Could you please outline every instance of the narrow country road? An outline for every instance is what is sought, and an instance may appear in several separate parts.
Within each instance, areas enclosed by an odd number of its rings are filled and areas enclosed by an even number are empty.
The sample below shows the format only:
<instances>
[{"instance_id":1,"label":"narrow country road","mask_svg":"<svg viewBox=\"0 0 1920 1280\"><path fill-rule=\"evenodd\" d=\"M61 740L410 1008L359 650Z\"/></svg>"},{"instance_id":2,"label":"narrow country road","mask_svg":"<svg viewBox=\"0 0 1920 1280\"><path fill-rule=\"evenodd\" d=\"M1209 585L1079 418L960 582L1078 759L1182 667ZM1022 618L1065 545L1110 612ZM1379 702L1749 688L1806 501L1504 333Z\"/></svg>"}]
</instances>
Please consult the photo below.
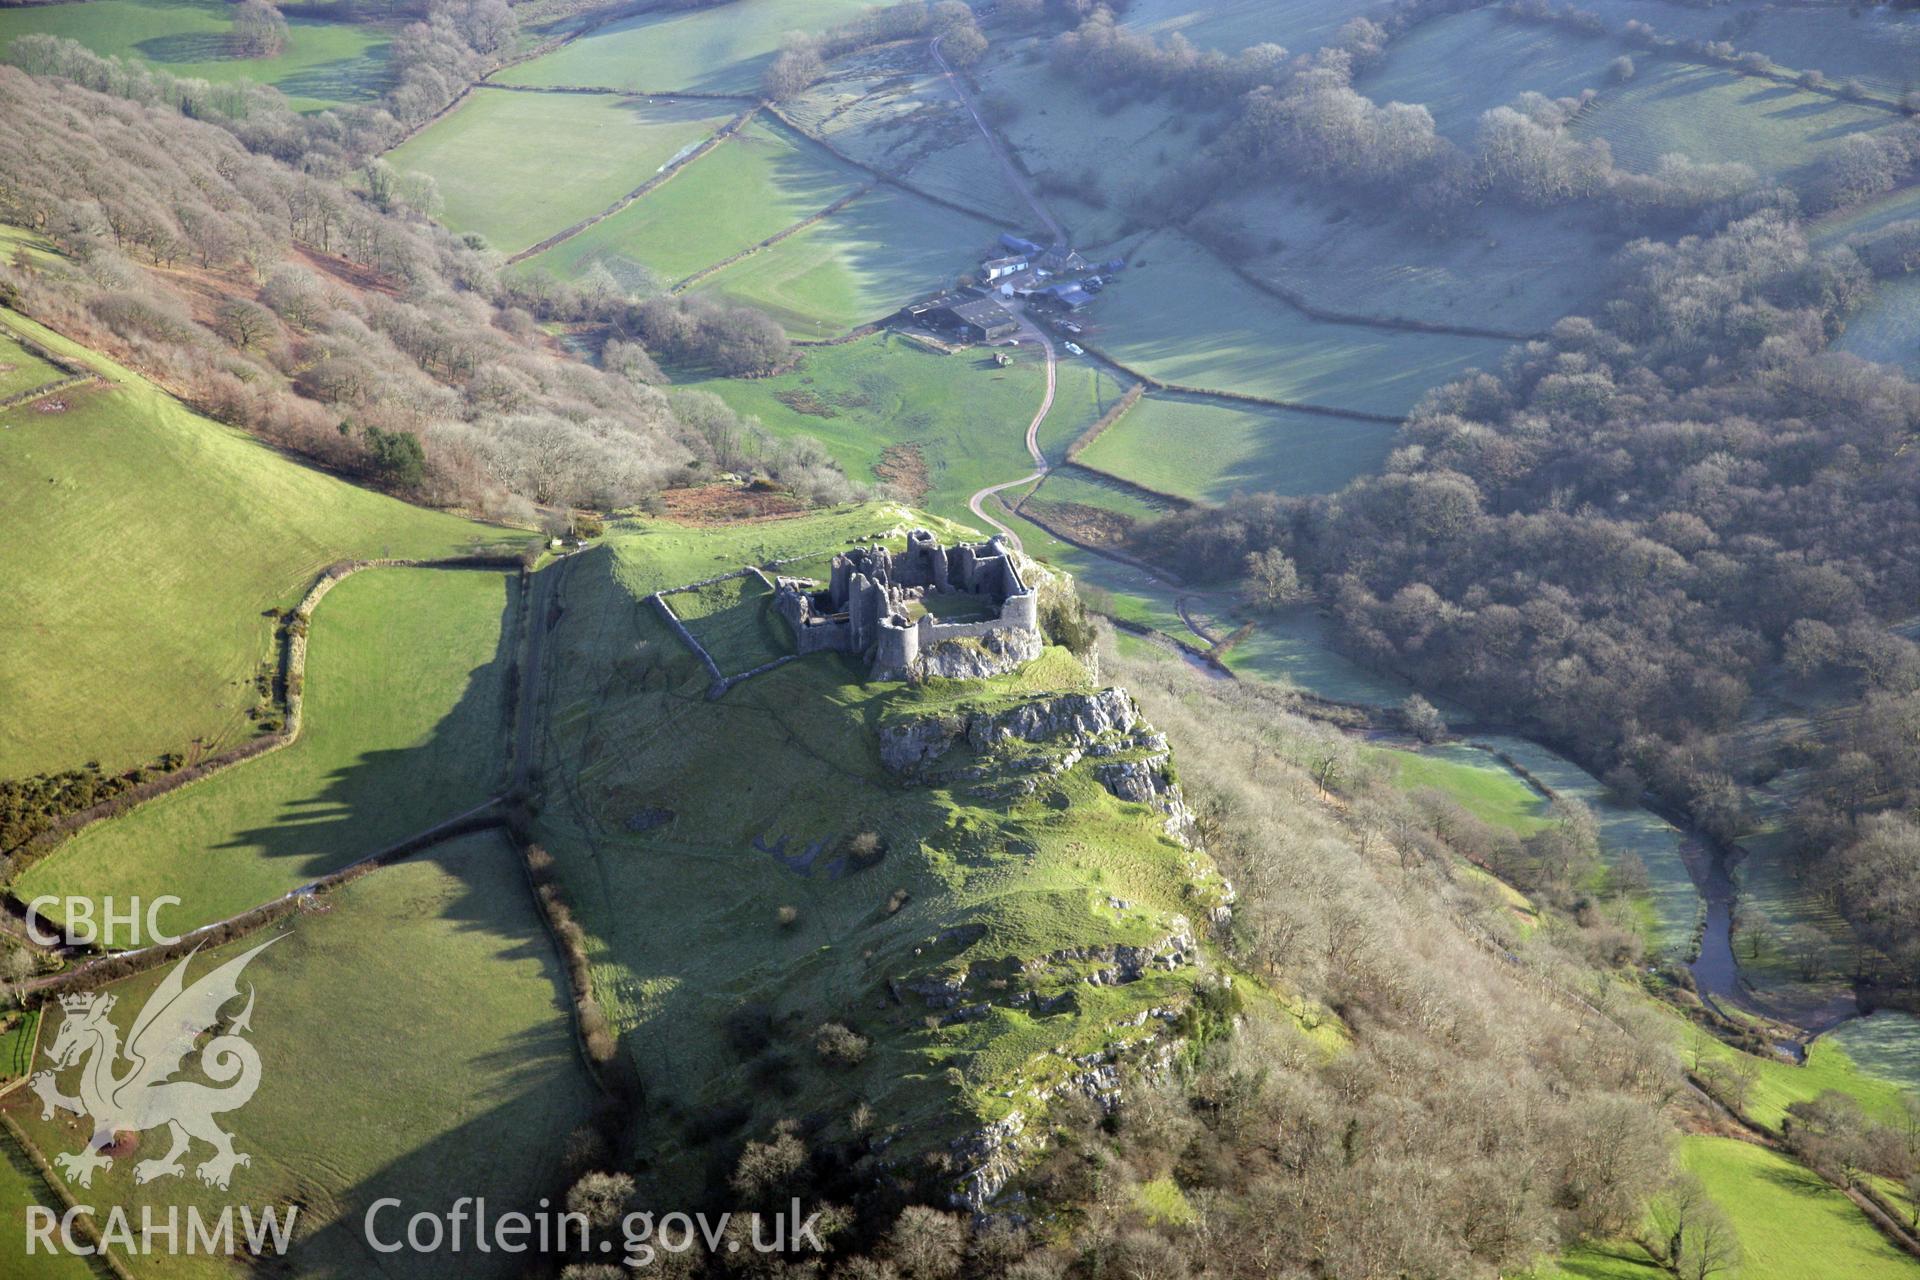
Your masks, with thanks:
<instances>
[{"instance_id":1,"label":"narrow country road","mask_svg":"<svg viewBox=\"0 0 1920 1280\"><path fill-rule=\"evenodd\" d=\"M997 531L1017 550L1023 550L1021 539L1015 531L986 511L984 504L987 499L1005 490L1023 485L1045 477L1051 469L1038 443L1037 432L1053 405L1057 386L1057 362L1055 349L1049 335L1029 325L1028 330L1037 337L1045 353L1046 384L1043 399L1026 432L1026 446L1036 470L1019 478L983 488L973 494L969 500L969 507L974 515Z\"/></svg>"}]
</instances>

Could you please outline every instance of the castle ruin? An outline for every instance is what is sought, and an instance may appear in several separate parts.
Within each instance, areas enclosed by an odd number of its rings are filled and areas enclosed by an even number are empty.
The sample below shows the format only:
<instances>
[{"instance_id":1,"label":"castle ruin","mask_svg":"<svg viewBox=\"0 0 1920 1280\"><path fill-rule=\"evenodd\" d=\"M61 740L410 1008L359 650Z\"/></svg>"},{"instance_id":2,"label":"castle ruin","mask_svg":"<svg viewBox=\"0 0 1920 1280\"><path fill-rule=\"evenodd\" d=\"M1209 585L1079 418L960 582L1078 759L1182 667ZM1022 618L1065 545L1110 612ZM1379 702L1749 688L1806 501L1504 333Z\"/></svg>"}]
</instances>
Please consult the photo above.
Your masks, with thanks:
<instances>
[{"instance_id":1,"label":"castle ruin","mask_svg":"<svg viewBox=\"0 0 1920 1280\"><path fill-rule=\"evenodd\" d=\"M954 641L976 641L1015 659L1015 665L1039 653L1038 597L1026 583L1002 537L944 548L928 529L911 530L906 549L897 556L882 545L865 546L834 556L826 589L812 579L777 578L775 608L791 625L798 654L834 651L870 656L870 669L876 679L900 679L926 670L936 647Z\"/></svg>"}]
</instances>

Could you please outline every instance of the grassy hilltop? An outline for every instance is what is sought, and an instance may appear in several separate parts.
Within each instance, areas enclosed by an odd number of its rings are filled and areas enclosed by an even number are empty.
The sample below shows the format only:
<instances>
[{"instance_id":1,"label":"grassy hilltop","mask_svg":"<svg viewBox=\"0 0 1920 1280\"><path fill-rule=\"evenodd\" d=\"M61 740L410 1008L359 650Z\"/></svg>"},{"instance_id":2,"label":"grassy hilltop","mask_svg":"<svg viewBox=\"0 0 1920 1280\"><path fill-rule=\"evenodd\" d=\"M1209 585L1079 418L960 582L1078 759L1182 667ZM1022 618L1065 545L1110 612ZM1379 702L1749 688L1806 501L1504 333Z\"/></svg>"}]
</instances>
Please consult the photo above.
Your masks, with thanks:
<instances>
[{"instance_id":1,"label":"grassy hilltop","mask_svg":"<svg viewBox=\"0 0 1920 1280\"><path fill-rule=\"evenodd\" d=\"M907 1153L943 1144L961 1126L1045 1108L1040 1096L1079 1070L1069 1060L1150 1035L1164 1024L1147 1013L1183 1008L1196 979L1190 966L1110 987L1079 981L1097 963L1059 956L1075 948L1157 944L1187 922L1200 933L1223 888L1208 860L1167 838L1154 811L1114 799L1083 769L1070 770L1019 800L985 798L963 785L907 786L882 767L877 730L894 720L1099 687L1092 671L1065 649L1052 648L1022 672L983 683L934 681L923 687L868 681L857 662L819 653L736 687L717 703L705 700L707 677L645 598L649 592L776 558L825 556L864 536L900 537L923 518L886 504L796 520L698 531L651 521L623 525L567 567L552 643L538 836L556 858L565 895L591 936L596 989L620 1027L649 1099L646 1140L671 1182L710 1158L713 1128L754 1137L778 1116L815 1111L842 1118L864 1100ZM864 1062L851 1070L821 1061L811 1043L817 1027L838 1020L873 1042ZM961 1017L912 990L943 974L968 980ZM763 592L735 595L732 610L766 610ZM691 626L719 631L725 610L703 611ZM1020 967L1051 954L1057 961L1036 974Z\"/></svg>"}]
</instances>

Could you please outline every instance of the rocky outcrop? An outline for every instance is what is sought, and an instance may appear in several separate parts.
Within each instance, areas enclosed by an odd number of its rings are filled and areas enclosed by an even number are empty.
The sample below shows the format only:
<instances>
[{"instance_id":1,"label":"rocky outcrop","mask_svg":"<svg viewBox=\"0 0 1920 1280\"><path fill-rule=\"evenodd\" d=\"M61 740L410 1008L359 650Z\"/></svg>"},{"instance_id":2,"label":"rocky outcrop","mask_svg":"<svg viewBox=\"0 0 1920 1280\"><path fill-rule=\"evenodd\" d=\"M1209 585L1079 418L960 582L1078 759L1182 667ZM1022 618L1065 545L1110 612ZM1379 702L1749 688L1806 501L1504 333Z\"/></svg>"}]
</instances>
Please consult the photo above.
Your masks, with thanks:
<instances>
[{"instance_id":1,"label":"rocky outcrop","mask_svg":"<svg viewBox=\"0 0 1920 1280\"><path fill-rule=\"evenodd\" d=\"M941 641L920 652L908 670L909 678L984 679L1009 673L1040 656L1045 645L1037 631L1022 628L996 628L979 637Z\"/></svg>"},{"instance_id":2,"label":"rocky outcrop","mask_svg":"<svg viewBox=\"0 0 1920 1280\"><path fill-rule=\"evenodd\" d=\"M1157 942L1147 945L1116 944L1097 947L1077 947L1054 952L1024 964L1023 971L1032 977L1040 977L1055 967L1071 964L1089 964L1096 966L1085 979L1090 985L1103 986L1124 985L1138 980L1154 968L1170 971L1199 961L1199 948L1186 918L1177 915L1169 921L1170 932Z\"/></svg>"},{"instance_id":3,"label":"rocky outcrop","mask_svg":"<svg viewBox=\"0 0 1920 1280\"><path fill-rule=\"evenodd\" d=\"M1123 800L1144 804L1159 810L1165 815L1164 828L1169 836L1184 844L1191 845L1195 832L1195 818L1170 770L1168 753L1161 751L1150 755L1095 765L1094 775L1110 793Z\"/></svg>"},{"instance_id":4,"label":"rocky outcrop","mask_svg":"<svg viewBox=\"0 0 1920 1280\"><path fill-rule=\"evenodd\" d=\"M962 742L981 752L1015 739L1032 743L1057 742L1083 750L1103 735L1129 733L1140 718L1130 695L1123 689L1111 688L1091 693L1067 693L1039 697L1012 707L993 711L960 709L948 714L917 717L886 726L880 733L882 763L896 775L920 771Z\"/></svg>"},{"instance_id":5,"label":"rocky outcrop","mask_svg":"<svg viewBox=\"0 0 1920 1280\"><path fill-rule=\"evenodd\" d=\"M953 1198L956 1206L979 1212L997 1195L1018 1168L1020 1139L1026 1128L1026 1118L1020 1110L1014 1110L1001 1120L993 1122L953 1142L951 1146L956 1162L967 1171L959 1178L959 1187Z\"/></svg>"}]
</instances>

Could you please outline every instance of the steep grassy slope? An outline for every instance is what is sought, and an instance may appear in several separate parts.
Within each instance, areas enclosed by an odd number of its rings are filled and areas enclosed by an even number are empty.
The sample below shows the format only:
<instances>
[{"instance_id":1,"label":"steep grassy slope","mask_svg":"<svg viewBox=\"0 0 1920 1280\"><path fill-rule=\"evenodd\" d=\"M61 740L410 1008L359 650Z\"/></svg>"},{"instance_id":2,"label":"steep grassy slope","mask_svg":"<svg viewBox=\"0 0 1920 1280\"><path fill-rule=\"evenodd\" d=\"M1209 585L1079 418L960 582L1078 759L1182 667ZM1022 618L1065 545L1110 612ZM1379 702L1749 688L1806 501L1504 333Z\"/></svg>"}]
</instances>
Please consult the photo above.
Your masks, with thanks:
<instances>
[{"instance_id":1,"label":"steep grassy slope","mask_svg":"<svg viewBox=\"0 0 1920 1280\"><path fill-rule=\"evenodd\" d=\"M238 1150L252 1157L225 1192L204 1186L192 1174L206 1147L188 1156L186 1176L135 1186L137 1160L164 1154L165 1131L151 1130L141 1152L96 1175L83 1200L139 1214L139 1206L195 1205L210 1216L229 1204L301 1206L295 1244L287 1254L288 1274L304 1276L446 1276L449 1258L427 1254L374 1255L364 1244L362 1216L375 1198L397 1196L413 1208L444 1207L461 1195L487 1196L498 1212L530 1208L565 1185L561 1159L568 1133L588 1117L593 1094L575 1055L560 965L534 911L517 856L497 835L468 837L354 882L327 899L324 911L298 914L244 972L257 997L250 1039L261 1053L261 1086L247 1106L221 1118ZM38 1100L23 1092L6 1100L9 1111L44 1155L79 1149L86 1136L67 1115L44 1123ZM161 1253L133 1260L141 1280L228 1280L237 1273L225 1259ZM111 985L123 1034L166 969ZM458 1259L461 1275L515 1275L517 1259L467 1252ZM191 977L266 940L258 934L194 959ZM22 1188L0 1175L0 1217L12 1214Z\"/></svg>"},{"instance_id":2,"label":"steep grassy slope","mask_svg":"<svg viewBox=\"0 0 1920 1280\"><path fill-rule=\"evenodd\" d=\"M132 373L76 347L14 313L0 313L0 323L88 363L114 380L111 388L90 386L61 394L63 412L40 412L30 404L0 411L0 490L9 494L0 568L8 587L0 596L0 692L0 777L100 762L107 768L126 768L196 742L207 751L243 739L250 731L244 714L259 700L252 681L269 654L273 628L261 611L296 604L319 570L338 559L369 556L428 557L462 552L520 535L406 505L291 462L248 436L195 415Z\"/></svg>"},{"instance_id":3,"label":"steep grassy slope","mask_svg":"<svg viewBox=\"0 0 1920 1280\"><path fill-rule=\"evenodd\" d=\"M655 523L619 525L604 547L569 563L553 645L540 836L557 858L565 891L592 937L596 990L618 1023L652 1101L645 1145L660 1156L668 1183L698 1167L695 1117L742 1134L811 1108L836 1117L864 1098L897 1133L898 1153L943 1143L960 1126L1036 1110L1080 1068L1050 1049L1082 1055L1158 1033L1159 1019L1125 1025L1147 1010L1183 1004L1194 968L1156 969L1132 983L1089 987L1077 976L1091 960L1020 966L1078 946L1160 946L1187 921L1197 931L1222 890L1204 858L1169 840L1155 811L1115 800L1081 767L1040 782L1032 796L980 794L980 784L905 785L881 764L877 731L889 721L1093 688L1088 671L1055 648L1020 673L988 682L868 683L856 662L828 653L793 662L708 703L705 677L641 597L645 592L773 556L833 552L860 535L901 533L914 516L882 505L800 520L696 532ZM815 1026L839 1018L875 1042L864 1064L851 1070L818 1063L808 1043ZM861 835L877 836L878 864L863 856ZM742 1010L762 1031L741 1040ZM941 975L967 987L946 1000ZM989 788L1004 764L984 760Z\"/></svg>"},{"instance_id":4,"label":"steep grassy slope","mask_svg":"<svg viewBox=\"0 0 1920 1280\"><path fill-rule=\"evenodd\" d=\"M177 895L182 901L167 923L176 930L235 914L471 808L496 793L504 763L506 677L516 585L511 576L494 571L385 569L365 571L338 584L315 611L309 639L304 726L293 744L143 805L125 816L86 829L29 870L18 886L20 894L102 897Z\"/></svg>"}]
</instances>

